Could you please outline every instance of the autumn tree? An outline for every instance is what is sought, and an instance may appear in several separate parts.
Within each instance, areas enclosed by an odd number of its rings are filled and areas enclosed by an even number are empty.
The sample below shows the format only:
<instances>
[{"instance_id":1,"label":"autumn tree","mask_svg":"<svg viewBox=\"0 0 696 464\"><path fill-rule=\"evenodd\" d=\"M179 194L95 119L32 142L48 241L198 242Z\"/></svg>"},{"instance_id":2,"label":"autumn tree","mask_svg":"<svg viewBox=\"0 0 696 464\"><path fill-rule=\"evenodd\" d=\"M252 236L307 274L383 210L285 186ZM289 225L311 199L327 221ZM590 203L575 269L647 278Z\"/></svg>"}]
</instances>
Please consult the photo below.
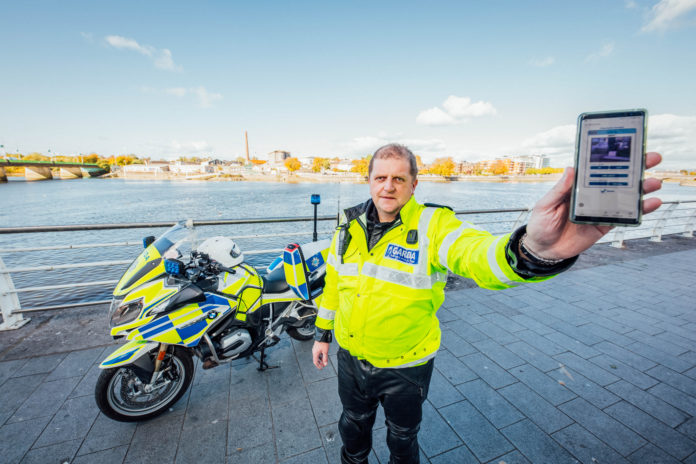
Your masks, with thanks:
<instances>
[{"instance_id":1,"label":"autumn tree","mask_svg":"<svg viewBox=\"0 0 696 464\"><path fill-rule=\"evenodd\" d=\"M493 175L503 175L508 173L509 169L507 163L503 160L495 160L491 166L490 170Z\"/></svg>"},{"instance_id":2,"label":"autumn tree","mask_svg":"<svg viewBox=\"0 0 696 464\"><path fill-rule=\"evenodd\" d=\"M301 168L301 164L299 160L295 157L289 157L291 158L287 158L284 162L285 167L292 173L300 169Z\"/></svg>"},{"instance_id":3,"label":"autumn tree","mask_svg":"<svg viewBox=\"0 0 696 464\"><path fill-rule=\"evenodd\" d=\"M455 167L455 163L451 157L445 157L436 159L429 168L429 173L442 176L449 176L453 175Z\"/></svg>"},{"instance_id":4,"label":"autumn tree","mask_svg":"<svg viewBox=\"0 0 696 464\"><path fill-rule=\"evenodd\" d=\"M425 165L422 160L419 154L415 156L416 160L417 168L418 172L422 172L425 167Z\"/></svg>"},{"instance_id":5,"label":"autumn tree","mask_svg":"<svg viewBox=\"0 0 696 464\"><path fill-rule=\"evenodd\" d=\"M370 155L363 158L352 160L351 172L358 173L364 176L368 176L369 164L372 156Z\"/></svg>"},{"instance_id":6,"label":"autumn tree","mask_svg":"<svg viewBox=\"0 0 696 464\"><path fill-rule=\"evenodd\" d=\"M91 164L95 164L100 160L100 156L96 153L92 153L82 158L83 163Z\"/></svg>"},{"instance_id":7,"label":"autumn tree","mask_svg":"<svg viewBox=\"0 0 696 464\"><path fill-rule=\"evenodd\" d=\"M313 160L311 170L316 173L320 172L324 170L330 169L330 165L331 161L327 158L315 157Z\"/></svg>"}]
</instances>

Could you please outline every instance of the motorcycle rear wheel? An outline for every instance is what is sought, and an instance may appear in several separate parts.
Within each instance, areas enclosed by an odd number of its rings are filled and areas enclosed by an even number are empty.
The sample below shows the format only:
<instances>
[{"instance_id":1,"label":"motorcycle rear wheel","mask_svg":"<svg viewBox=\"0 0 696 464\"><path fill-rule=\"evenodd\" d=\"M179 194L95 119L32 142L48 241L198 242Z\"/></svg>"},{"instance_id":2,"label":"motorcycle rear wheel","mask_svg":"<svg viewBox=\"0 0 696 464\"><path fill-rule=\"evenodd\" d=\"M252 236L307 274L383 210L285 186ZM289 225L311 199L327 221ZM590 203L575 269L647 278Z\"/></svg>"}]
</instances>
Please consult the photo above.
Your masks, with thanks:
<instances>
[{"instance_id":1,"label":"motorcycle rear wheel","mask_svg":"<svg viewBox=\"0 0 696 464\"><path fill-rule=\"evenodd\" d=\"M174 347L174 352L166 354L162 367L162 374L158 383L150 392L143 391L144 385L138 379L130 366L126 366L103 370L98 378L95 390L95 397L98 407L108 418L123 422L131 422L147 420L157 416L167 411L169 407L178 401L188 388L194 376L194 365L190 352L180 347ZM157 355L156 349L152 354Z\"/></svg>"}]
</instances>

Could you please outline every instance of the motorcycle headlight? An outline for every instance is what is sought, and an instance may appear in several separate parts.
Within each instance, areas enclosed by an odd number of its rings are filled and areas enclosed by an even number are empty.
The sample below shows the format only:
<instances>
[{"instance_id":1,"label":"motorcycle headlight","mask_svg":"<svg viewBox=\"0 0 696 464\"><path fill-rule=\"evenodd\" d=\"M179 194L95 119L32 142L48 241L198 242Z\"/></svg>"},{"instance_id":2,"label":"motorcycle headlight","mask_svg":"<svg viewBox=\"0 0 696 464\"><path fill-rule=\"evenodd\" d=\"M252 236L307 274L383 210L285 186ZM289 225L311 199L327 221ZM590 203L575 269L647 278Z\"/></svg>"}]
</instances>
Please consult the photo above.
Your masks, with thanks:
<instances>
[{"instance_id":1,"label":"motorcycle headlight","mask_svg":"<svg viewBox=\"0 0 696 464\"><path fill-rule=\"evenodd\" d=\"M126 324L135 320L142 310L143 306L143 298L124 304L118 306L112 314L110 323L112 328L113 327ZM116 303L115 299L112 306Z\"/></svg>"},{"instance_id":2,"label":"motorcycle headlight","mask_svg":"<svg viewBox=\"0 0 696 464\"><path fill-rule=\"evenodd\" d=\"M113 316L113 315L118 308L120 307L123 300L123 298L118 298L114 297L112 300L108 313L108 315L109 321Z\"/></svg>"}]
</instances>

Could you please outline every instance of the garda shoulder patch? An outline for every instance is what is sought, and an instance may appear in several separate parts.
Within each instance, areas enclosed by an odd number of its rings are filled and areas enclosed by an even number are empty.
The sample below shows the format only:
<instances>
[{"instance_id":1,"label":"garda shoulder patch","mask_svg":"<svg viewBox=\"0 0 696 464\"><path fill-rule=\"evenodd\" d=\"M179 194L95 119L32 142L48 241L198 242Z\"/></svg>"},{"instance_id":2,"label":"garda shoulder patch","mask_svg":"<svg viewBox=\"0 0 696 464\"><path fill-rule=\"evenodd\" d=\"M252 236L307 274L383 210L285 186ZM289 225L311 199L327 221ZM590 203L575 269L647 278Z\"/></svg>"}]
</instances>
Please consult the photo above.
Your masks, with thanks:
<instances>
[{"instance_id":1,"label":"garda shoulder patch","mask_svg":"<svg viewBox=\"0 0 696 464\"><path fill-rule=\"evenodd\" d=\"M408 264L418 264L419 252L418 250L404 248L394 244L389 244L387 249L385 253L385 258L396 260Z\"/></svg>"}]
</instances>

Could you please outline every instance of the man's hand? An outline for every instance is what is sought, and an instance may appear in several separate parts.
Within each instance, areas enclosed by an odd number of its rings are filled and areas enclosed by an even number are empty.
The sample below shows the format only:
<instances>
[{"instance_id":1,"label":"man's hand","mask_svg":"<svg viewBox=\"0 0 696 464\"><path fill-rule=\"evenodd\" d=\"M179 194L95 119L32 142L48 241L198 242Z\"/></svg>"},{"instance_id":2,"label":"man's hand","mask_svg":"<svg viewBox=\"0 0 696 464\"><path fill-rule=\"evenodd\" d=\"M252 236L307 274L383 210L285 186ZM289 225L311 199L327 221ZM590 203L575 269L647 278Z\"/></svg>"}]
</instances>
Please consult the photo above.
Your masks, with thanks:
<instances>
[{"instance_id":1,"label":"man's hand","mask_svg":"<svg viewBox=\"0 0 696 464\"><path fill-rule=\"evenodd\" d=\"M531 252L540 257L548 259L565 259L575 256L589 248L613 228L609 226L599 226L570 223L569 218L570 199L574 175L574 168L566 168L563 176L555 186L543 197L535 205L527 227L527 236L524 243ZM648 178L643 181L643 194L651 193L661 188L661 181L654 178ZM662 203L659 198L651 198L643 201L643 213L647 214L657 209ZM654 152L646 153L646 168L652 168L661 162L661 155Z\"/></svg>"},{"instance_id":2,"label":"man's hand","mask_svg":"<svg viewBox=\"0 0 696 464\"><path fill-rule=\"evenodd\" d=\"M327 366L328 362L328 353L330 344L323 342L315 341L312 350L312 356L314 365L320 370Z\"/></svg>"}]
</instances>

